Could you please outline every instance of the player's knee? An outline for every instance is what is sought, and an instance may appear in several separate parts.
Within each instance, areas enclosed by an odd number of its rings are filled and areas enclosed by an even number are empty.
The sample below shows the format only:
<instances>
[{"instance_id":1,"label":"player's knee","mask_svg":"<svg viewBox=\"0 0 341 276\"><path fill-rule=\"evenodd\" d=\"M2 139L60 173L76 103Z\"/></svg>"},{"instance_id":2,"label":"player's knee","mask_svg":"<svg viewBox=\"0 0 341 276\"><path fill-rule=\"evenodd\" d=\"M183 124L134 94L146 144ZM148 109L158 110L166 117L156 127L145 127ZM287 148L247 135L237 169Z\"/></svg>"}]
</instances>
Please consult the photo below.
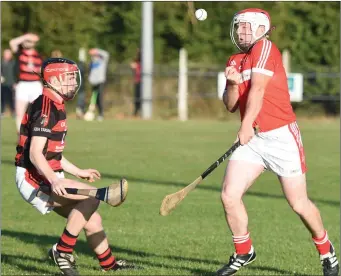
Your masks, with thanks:
<instances>
[{"instance_id":1,"label":"player's knee","mask_svg":"<svg viewBox=\"0 0 341 276\"><path fill-rule=\"evenodd\" d=\"M294 212L300 215L304 214L304 212L308 211L310 206L309 202L310 201L306 198L302 199L298 199L291 202L290 201L290 205Z\"/></svg>"},{"instance_id":2,"label":"player's knee","mask_svg":"<svg viewBox=\"0 0 341 276\"><path fill-rule=\"evenodd\" d=\"M240 203L241 198L239 197L233 196L229 193L223 191L221 194L221 198L223 205L225 209L231 209L235 207L236 205Z\"/></svg>"},{"instance_id":3,"label":"player's knee","mask_svg":"<svg viewBox=\"0 0 341 276\"><path fill-rule=\"evenodd\" d=\"M102 219L99 213L97 212L95 212L90 218L86 225L85 226L85 230L89 232L95 232L99 230L102 230Z\"/></svg>"},{"instance_id":4,"label":"player's knee","mask_svg":"<svg viewBox=\"0 0 341 276\"><path fill-rule=\"evenodd\" d=\"M94 212L98 209L100 202L98 199L93 198L89 198L88 200L87 198L87 202L86 206L91 210Z\"/></svg>"}]
</instances>

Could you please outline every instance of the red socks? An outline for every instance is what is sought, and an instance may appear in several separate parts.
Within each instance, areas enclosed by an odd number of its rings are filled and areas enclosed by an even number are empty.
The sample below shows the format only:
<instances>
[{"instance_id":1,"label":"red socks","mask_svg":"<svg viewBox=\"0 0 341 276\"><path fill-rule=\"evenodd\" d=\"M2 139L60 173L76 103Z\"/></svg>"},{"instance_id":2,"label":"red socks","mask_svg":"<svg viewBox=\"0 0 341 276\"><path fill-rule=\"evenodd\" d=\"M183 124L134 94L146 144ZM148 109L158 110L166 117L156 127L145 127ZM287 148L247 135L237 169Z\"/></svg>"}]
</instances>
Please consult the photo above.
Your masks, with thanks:
<instances>
[{"instance_id":1,"label":"red socks","mask_svg":"<svg viewBox=\"0 0 341 276\"><path fill-rule=\"evenodd\" d=\"M249 232L242 236L231 236L233 237L233 241L236 251L237 254L239 255L248 254L251 249L252 243L251 239L250 238L250 232Z\"/></svg>"},{"instance_id":2,"label":"red socks","mask_svg":"<svg viewBox=\"0 0 341 276\"><path fill-rule=\"evenodd\" d=\"M65 228L63 233L59 240L59 241L57 245L57 251L61 253L65 253L72 254L73 250L77 240L78 236L75 236L69 233L67 229Z\"/></svg>"},{"instance_id":3,"label":"red socks","mask_svg":"<svg viewBox=\"0 0 341 276\"><path fill-rule=\"evenodd\" d=\"M237 254L240 255L247 254L251 251L252 242L250 238L250 232L249 232L242 236L231 236L233 237L233 241L235 248ZM312 238L315 245L320 255L324 255L330 252L331 243L329 240L328 235L326 229L323 236L319 238L315 237Z\"/></svg>"},{"instance_id":4,"label":"red socks","mask_svg":"<svg viewBox=\"0 0 341 276\"><path fill-rule=\"evenodd\" d=\"M109 270L114 266L116 261L114 256L112 256L112 253L110 248L108 248L104 253L97 255L97 257L99 261L101 267L105 270Z\"/></svg>"},{"instance_id":5,"label":"red socks","mask_svg":"<svg viewBox=\"0 0 341 276\"><path fill-rule=\"evenodd\" d=\"M320 255L324 255L330 252L330 248L331 244L328 237L327 231L325 229L324 235L320 238L312 237L314 243Z\"/></svg>"}]
</instances>

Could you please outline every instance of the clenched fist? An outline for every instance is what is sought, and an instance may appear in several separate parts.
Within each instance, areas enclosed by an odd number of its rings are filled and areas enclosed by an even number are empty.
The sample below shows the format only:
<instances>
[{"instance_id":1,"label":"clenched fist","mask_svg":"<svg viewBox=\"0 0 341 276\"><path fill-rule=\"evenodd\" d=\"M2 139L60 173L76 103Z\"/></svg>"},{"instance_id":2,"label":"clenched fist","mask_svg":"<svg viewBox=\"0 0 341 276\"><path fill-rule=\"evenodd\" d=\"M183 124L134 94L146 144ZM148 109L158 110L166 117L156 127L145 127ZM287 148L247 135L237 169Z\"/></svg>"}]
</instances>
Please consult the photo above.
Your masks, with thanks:
<instances>
[{"instance_id":1,"label":"clenched fist","mask_svg":"<svg viewBox=\"0 0 341 276\"><path fill-rule=\"evenodd\" d=\"M241 74L236 70L234 66L227 66L225 70L225 76L227 80L228 83L232 85L238 85L240 82L241 78Z\"/></svg>"}]
</instances>

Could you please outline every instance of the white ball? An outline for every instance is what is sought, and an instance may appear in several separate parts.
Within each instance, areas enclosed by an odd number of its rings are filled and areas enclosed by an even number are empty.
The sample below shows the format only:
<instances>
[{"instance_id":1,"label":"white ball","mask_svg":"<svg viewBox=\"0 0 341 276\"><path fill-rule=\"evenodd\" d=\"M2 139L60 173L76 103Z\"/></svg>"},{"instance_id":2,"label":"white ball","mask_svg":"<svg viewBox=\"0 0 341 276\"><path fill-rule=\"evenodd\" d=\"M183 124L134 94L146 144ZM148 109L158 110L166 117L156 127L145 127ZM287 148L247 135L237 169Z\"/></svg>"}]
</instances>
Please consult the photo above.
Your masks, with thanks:
<instances>
[{"instance_id":1,"label":"white ball","mask_svg":"<svg viewBox=\"0 0 341 276\"><path fill-rule=\"evenodd\" d=\"M89 112L88 110L84 116L84 120L87 121L92 121L95 119L95 115L94 112Z\"/></svg>"},{"instance_id":2,"label":"white ball","mask_svg":"<svg viewBox=\"0 0 341 276\"><path fill-rule=\"evenodd\" d=\"M207 13L205 9L199 9L195 11L195 15L198 20L200 21L204 21L207 17Z\"/></svg>"}]
</instances>

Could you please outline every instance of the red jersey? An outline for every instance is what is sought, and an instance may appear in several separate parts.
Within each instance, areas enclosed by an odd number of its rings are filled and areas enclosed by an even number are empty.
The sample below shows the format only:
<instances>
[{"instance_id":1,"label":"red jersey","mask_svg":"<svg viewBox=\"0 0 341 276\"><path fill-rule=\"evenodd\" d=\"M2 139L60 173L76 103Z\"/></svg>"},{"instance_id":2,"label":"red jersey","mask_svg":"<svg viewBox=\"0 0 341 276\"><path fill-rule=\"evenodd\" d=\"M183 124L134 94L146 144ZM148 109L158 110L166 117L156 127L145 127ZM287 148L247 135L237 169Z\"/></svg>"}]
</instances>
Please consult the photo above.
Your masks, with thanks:
<instances>
[{"instance_id":1,"label":"red jersey","mask_svg":"<svg viewBox=\"0 0 341 276\"><path fill-rule=\"evenodd\" d=\"M259 131L267 131L278 128L296 121L296 117L291 105L286 73L283 66L281 54L277 47L269 40L264 39L264 40L259 41L252 47L248 53L239 53L231 56L225 66L234 66L242 76L239 86L239 108L242 121L245 115L247 99L251 86L251 77L252 73L260 73L271 77L265 90L262 107L253 125L259 127Z\"/></svg>"},{"instance_id":2,"label":"red jersey","mask_svg":"<svg viewBox=\"0 0 341 276\"><path fill-rule=\"evenodd\" d=\"M16 148L17 152L15 159L15 165L21 167L26 168L26 181L36 188L43 180L47 185L48 183L45 178L39 174L37 170L31 162L29 155L31 140L33 136L42 136L47 138L43 153L51 168L55 171L62 171L61 160L63 150L65 146L65 138L67 131L66 116L64 103L59 101L53 94L46 89L44 89L42 94L34 101L30 103L24 116L20 128L20 139Z\"/></svg>"}]
</instances>

